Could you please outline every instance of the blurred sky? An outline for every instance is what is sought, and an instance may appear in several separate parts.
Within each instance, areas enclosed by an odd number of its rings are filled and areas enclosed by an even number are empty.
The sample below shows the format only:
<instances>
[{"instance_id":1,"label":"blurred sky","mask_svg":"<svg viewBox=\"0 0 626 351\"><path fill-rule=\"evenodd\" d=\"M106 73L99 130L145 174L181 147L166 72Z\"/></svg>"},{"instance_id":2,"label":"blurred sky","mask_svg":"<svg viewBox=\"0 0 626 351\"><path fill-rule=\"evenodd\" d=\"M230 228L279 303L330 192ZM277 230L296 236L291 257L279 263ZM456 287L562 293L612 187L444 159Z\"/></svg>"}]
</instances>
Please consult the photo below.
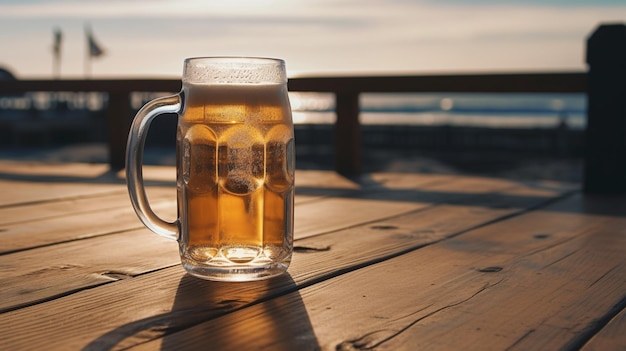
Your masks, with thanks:
<instances>
[{"instance_id":1,"label":"blurred sky","mask_svg":"<svg viewBox=\"0 0 626 351\"><path fill-rule=\"evenodd\" d=\"M56 26L63 32L61 78L82 78L85 71L86 42L84 30L86 23L91 26L96 40L105 51L105 55L93 59L91 67L92 77L173 77L181 75L183 59L187 57L234 55L279 57L286 60L289 75L411 73L451 73L489 71L561 71L585 69L584 56L586 38L600 22L626 22L626 0L314 0L0 0L0 66L9 69L19 78L51 78L53 70L53 30Z\"/></svg>"}]
</instances>

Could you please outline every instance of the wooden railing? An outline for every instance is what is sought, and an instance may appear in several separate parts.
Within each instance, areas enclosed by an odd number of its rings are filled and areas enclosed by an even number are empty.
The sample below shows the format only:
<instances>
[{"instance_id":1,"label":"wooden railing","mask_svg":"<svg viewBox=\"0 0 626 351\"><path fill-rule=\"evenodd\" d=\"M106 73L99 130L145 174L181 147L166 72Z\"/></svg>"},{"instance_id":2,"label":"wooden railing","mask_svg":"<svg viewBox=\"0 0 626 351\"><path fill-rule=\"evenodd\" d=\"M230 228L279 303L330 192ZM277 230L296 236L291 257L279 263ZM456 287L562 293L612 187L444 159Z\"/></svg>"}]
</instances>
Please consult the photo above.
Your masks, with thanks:
<instances>
[{"instance_id":1,"label":"wooden railing","mask_svg":"<svg viewBox=\"0 0 626 351\"><path fill-rule=\"evenodd\" d=\"M134 114L131 108L131 93L136 92L176 92L181 90L181 80L169 79L108 79L106 80L30 80L0 81L0 95L30 92L102 92L108 94L107 121L108 136L107 140L110 166L114 169L122 169L125 165L125 156L126 140Z\"/></svg>"},{"instance_id":2,"label":"wooden railing","mask_svg":"<svg viewBox=\"0 0 626 351\"><path fill-rule=\"evenodd\" d=\"M398 76L338 77L294 78L289 80L289 91L309 91L334 93L336 98L335 149L335 168L339 173L349 175L360 174L362 167L362 163L359 114L359 93L441 92L472 93L582 93L586 91L586 73L580 72L563 73L489 74Z\"/></svg>"},{"instance_id":3,"label":"wooden railing","mask_svg":"<svg viewBox=\"0 0 626 351\"><path fill-rule=\"evenodd\" d=\"M571 72L567 73L549 73L454 75L332 77L316 77L290 78L288 85L291 92L326 92L336 94L335 154L335 167L338 172L348 175L358 174L361 170L361 147L359 113L359 94L367 92L395 93L402 92L448 92L471 93L582 93L586 91L586 72ZM174 79L147 79L135 80L117 79L115 80L21 80L10 82L0 82L0 94L38 91L51 92L61 91L78 92L103 92L108 94L107 118L109 161L113 169L124 168L124 160L126 140L134 112L131 107L130 95L134 92L176 92L181 90L181 81Z\"/></svg>"},{"instance_id":4,"label":"wooden railing","mask_svg":"<svg viewBox=\"0 0 626 351\"><path fill-rule=\"evenodd\" d=\"M590 191L626 191L626 117L624 113L626 109L626 42L626 25L603 25L589 38L587 60L590 66L589 72L436 75L402 76L314 77L290 78L288 90L296 92L328 92L336 95L335 152L335 168L340 174L355 175L361 171L361 147L359 113L359 94L367 92L393 93L406 92L507 93L587 93L589 106L588 116L587 165L585 172L585 188ZM109 95L107 112L109 160L112 168L119 169L124 167L125 146L132 116L130 94L134 92L178 92L181 87L181 81L173 79L116 79L112 80L32 80L0 81L0 95L34 91L59 91L104 92ZM604 134L610 135L613 141L608 145ZM608 168L607 164L615 165Z\"/></svg>"}]
</instances>

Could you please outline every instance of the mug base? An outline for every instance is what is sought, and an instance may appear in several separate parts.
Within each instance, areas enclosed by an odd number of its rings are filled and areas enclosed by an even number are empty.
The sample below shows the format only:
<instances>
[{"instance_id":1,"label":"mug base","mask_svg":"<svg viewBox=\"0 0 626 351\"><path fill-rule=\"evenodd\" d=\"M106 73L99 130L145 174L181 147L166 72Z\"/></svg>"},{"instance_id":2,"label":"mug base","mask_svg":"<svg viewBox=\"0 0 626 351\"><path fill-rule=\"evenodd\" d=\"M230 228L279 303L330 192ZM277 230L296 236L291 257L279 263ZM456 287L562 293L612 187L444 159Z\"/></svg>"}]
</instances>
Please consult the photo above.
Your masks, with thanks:
<instances>
[{"instance_id":1,"label":"mug base","mask_svg":"<svg viewBox=\"0 0 626 351\"><path fill-rule=\"evenodd\" d=\"M230 266L226 267L222 266L199 266L183 262L182 264L184 268L189 274L202 279L214 281L239 282L253 281L269 279L273 277L278 276L286 272L289 264L286 262L281 262L263 265L253 265Z\"/></svg>"}]
</instances>

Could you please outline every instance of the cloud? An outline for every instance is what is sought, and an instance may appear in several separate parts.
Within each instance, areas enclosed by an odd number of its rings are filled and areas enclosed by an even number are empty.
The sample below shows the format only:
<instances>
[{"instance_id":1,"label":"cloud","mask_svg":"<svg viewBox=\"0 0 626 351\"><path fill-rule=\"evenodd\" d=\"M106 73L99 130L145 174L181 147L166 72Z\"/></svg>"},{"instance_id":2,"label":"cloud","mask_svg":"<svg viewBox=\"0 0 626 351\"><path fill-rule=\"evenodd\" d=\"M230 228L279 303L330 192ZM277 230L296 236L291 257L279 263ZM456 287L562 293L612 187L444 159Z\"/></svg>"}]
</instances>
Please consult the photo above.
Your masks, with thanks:
<instances>
[{"instance_id":1,"label":"cloud","mask_svg":"<svg viewBox=\"0 0 626 351\"><path fill-rule=\"evenodd\" d=\"M226 54L279 56L288 59L288 66L297 71L312 72L397 71L410 72L491 69L584 69L583 55L585 39L600 22L625 21L626 5L570 5L560 6L556 0L543 4L514 1L503 4L494 0L467 1L453 0L233 0L227 1L205 0L130 0L94 0L82 1L72 0L9 2L0 0L0 45L13 48L2 56L12 66L26 65L26 54L33 57L49 57L52 27L59 25L67 35L64 48L64 72L80 74L84 43L82 29L85 20L91 21L97 38L107 50L107 56L94 65L94 73L118 74L160 72L179 75L180 63L185 56ZM40 67L38 72L48 72L49 64Z\"/></svg>"},{"instance_id":2,"label":"cloud","mask_svg":"<svg viewBox=\"0 0 626 351\"><path fill-rule=\"evenodd\" d=\"M90 0L86 1L68 0L57 0L57 1L23 2L0 3L0 16L14 18L112 18L131 17L135 18L150 17L202 17L207 16L216 17L225 16L258 17L273 17L290 14L303 9L315 10L314 1L295 2L280 0L233 0L229 1L207 0L157 0L153 1L145 0ZM317 11L302 11L303 14L312 13Z\"/></svg>"}]
</instances>

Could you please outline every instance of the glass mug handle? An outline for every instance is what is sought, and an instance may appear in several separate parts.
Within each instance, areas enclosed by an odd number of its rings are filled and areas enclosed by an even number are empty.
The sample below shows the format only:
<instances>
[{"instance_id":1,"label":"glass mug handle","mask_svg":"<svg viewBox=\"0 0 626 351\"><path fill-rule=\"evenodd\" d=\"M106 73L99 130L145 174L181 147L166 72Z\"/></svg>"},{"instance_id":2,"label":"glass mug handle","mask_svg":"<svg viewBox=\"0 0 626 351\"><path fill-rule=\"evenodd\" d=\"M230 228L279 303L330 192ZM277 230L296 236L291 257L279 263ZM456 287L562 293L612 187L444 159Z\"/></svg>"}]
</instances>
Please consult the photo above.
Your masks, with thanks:
<instances>
[{"instance_id":1,"label":"glass mug handle","mask_svg":"<svg viewBox=\"0 0 626 351\"><path fill-rule=\"evenodd\" d=\"M171 222L166 221L159 217L152 209L148 201L144 186L142 170L144 145L149 127L153 119L160 114L169 113L179 113L181 106L181 96L179 94L157 98L144 105L137 113L132 123L128 139L126 153L126 177L128 190L131 202L136 213L139 218L144 225L155 233L166 238L176 240L178 239L178 220Z\"/></svg>"}]
</instances>

